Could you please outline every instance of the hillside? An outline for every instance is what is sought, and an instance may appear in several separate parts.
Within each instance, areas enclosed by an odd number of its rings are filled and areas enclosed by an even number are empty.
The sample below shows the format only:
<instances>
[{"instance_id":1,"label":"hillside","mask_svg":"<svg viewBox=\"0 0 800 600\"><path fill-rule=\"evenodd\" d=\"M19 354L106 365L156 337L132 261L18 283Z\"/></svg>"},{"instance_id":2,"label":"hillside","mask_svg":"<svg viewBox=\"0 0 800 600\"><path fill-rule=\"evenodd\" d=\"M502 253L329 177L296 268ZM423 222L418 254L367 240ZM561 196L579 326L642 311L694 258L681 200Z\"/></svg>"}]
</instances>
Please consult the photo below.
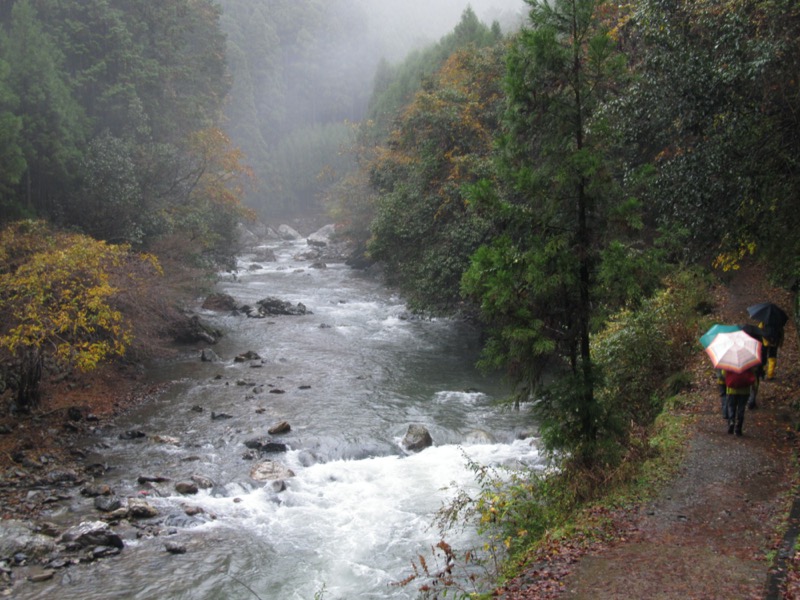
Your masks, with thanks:
<instances>
[{"instance_id":1,"label":"hillside","mask_svg":"<svg viewBox=\"0 0 800 600\"><path fill-rule=\"evenodd\" d=\"M792 323L787 325L785 345L779 353L775 379L762 382L757 410L748 410L741 438L729 436L721 415L713 371L705 354L699 350L691 367L693 383L680 414L689 429L689 444L679 472L652 501L614 513L612 532L605 531L603 541L561 544L548 558L530 566L527 572L496 592L496 597L508 600L555 598L617 599L626 598L694 599L767 598L800 598L800 587L788 565L797 560L791 555L798 530L797 509L792 510L796 470L792 456L797 449L796 420L796 391L800 386L796 329ZM792 307L790 293L769 286L760 270L751 265L735 273L728 285L718 288L715 320L724 323L748 322L746 307L760 301L773 301L788 310Z\"/></svg>"}]
</instances>

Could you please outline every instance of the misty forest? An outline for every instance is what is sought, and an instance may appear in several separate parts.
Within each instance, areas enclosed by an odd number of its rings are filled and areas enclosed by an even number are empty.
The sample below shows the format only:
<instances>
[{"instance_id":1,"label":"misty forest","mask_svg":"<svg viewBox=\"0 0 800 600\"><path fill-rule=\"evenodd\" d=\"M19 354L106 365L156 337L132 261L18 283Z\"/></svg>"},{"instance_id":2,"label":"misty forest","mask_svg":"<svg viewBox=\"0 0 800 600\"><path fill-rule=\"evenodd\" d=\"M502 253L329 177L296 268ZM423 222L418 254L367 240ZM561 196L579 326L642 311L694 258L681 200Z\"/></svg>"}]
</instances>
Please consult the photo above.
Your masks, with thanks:
<instances>
[{"instance_id":1,"label":"misty forest","mask_svg":"<svg viewBox=\"0 0 800 600\"><path fill-rule=\"evenodd\" d=\"M640 0L621 4L595 0L491 0L426 2L391 0L13 0L0 3L0 380L3 431L44 428L38 417L52 413L59 384L100 372L120 377L162 358L200 322L190 308L232 272L247 249L242 235L289 224L309 234L328 222L336 226L330 242L348 249L342 261L402 298L409 322L466 324L480 343L470 368L503 379L503 403L520 427L535 427L539 453L558 468L558 476L518 475L500 482L475 465L480 491L451 505L442 520L473 521L495 553L519 560L557 521L637 472L671 398L688 383L685 369L708 311L710 283L748 263L758 264L773 284L794 293L800 281L800 5L792 0ZM427 575L442 586L456 585L449 575L418 572L412 587Z\"/></svg>"}]
</instances>

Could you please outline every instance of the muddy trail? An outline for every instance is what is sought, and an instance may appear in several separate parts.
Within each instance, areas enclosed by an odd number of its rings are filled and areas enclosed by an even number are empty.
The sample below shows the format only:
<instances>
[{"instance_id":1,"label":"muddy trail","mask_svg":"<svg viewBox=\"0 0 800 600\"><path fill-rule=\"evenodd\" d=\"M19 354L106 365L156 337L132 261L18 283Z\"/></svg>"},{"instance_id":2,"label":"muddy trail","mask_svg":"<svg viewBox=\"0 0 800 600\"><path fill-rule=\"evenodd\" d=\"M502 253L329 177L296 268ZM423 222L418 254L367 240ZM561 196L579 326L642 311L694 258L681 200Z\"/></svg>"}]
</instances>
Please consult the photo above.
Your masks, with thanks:
<instances>
[{"instance_id":1,"label":"muddy trail","mask_svg":"<svg viewBox=\"0 0 800 600\"><path fill-rule=\"evenodd\" d=\"M786 327L784 344L779 351L775 378L761 382L757 408L746 412L742 438L730 434L722 416L714 372L700 346L691 368L693 377L691 403L682 409L690 419L689 447L677 476L651 501L618 518L618 528L612 540L590 545L587 553L558 554L544 564L540 562L496 594L504 600L555 598L606 599L783 599L800 597L791 564L797 531L793 522L800 509L792 510L793 452L796 445L794 406L800 384L798 361L798 338L792 321ZM747 306L763 301L775 302L790 313L792 297L785 291L770 287L757 267L745 267L717 290L715 321L722 323L748 323Z\"/></svg>"}]
</instances>

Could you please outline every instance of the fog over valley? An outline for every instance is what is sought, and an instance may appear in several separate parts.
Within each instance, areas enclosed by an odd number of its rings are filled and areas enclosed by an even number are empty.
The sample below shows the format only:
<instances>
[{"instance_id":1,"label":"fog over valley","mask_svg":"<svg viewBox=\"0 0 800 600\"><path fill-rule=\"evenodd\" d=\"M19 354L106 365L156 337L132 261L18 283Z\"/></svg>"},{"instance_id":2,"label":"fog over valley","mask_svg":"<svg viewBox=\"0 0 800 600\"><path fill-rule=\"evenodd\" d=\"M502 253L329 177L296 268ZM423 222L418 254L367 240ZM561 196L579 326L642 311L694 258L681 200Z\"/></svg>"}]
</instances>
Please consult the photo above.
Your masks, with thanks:
<instances>
[{"instance_id":1,"label":"fog over valley","mask_svg":"<svg viewBox=\"0 0 800 600\"><path fill-rule=\"evenodd\" d=\"M222 0L222 25L227 37L227 60L233 83L226 106L227 130L235 145L243 150L257 177L257 187L248 193L248 202L263 216L309 210L316 211L328 185L350 170L353 158L340 150L349 143L353 124L376 116L374 88L376 73L380 72L385 81L404 77L404 67L416 81L442 58L425 58L422 65L405 64L410 53L431 48L453 32L469 9L478 21L488 27L495 23L504 34L517 28L527 10L523 0L348 0L277 3L266 0ZM327 182L320 179L321 173L329 174Z\"/></svg>"}]
</instances>

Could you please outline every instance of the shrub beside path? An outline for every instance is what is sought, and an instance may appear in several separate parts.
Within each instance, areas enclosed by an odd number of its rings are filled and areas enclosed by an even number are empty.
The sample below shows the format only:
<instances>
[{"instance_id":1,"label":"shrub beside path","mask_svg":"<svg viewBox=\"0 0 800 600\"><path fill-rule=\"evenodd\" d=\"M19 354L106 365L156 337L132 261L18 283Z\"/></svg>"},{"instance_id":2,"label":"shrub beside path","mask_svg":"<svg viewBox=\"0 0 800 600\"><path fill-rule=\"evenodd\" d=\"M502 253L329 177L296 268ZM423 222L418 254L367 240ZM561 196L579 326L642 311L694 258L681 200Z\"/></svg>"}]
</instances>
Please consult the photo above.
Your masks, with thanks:
<instances>
[{"instance_id":1,"label":"shrub beside path","mask_svg":"<svg viewBox=\"0 0 800 600\"><path fill-rule=\"evenodd\" d=\"M747 411L741 438L729 434L721 410L713 369L700 347L691 367L693 378L689 404L680 409L689 420L689 446L678 473L659 493L657 498L615 519L619 524L610 541L588 544L588 551L554 556L550 565L540 562L494 595L505 600L525 600L534 598L707 600L800 598L800 587L788 565L794 561L793 548L797 533L790 517L800 516L800 505L792 512L795 469L792 454L796 447L796 426L800 369L798 365L798 339L793 322L787 325L784 346L780 349L775 378L761 383L757 409ZM761 301L773 301L791 314L791 294L768 285L759 269L749 265L734 274L728 285L718 288L715 321L723 323L750 323L745 307Z\"/></svg>"}]
</instances>

